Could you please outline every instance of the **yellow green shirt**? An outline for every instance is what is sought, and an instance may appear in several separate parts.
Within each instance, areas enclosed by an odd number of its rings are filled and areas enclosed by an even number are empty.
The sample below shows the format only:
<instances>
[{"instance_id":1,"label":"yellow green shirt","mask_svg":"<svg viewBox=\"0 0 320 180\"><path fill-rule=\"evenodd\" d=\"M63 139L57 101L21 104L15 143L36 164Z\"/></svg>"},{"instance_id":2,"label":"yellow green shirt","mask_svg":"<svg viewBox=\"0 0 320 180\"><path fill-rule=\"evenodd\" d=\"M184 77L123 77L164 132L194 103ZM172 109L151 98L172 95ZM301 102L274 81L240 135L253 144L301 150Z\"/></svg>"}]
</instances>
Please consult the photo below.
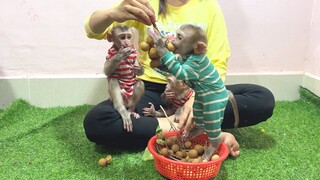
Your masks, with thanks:
<instances>
[{"instance_id":1,"label":"yellow green shirt","mask_svg":"<svg viewBox=\"0 0 320 180\"><path fill-rule=\"evenodd\" d=\"M162 14L158 17L159 0L149 0L150 4L156 12L157 27L163 35L175 36L177 29L182 25L188 23L196 24L204 29L208 38L207 51L207 55L218 71L222 79L225 80L228 59L230 55L230 52L225 21L219 5L216 0L191 0L185 5L178 7L167 5L167 14L164 18ZM151 60L149 58L147 52L142 51L138 46L138 57L140 64L146 69L143 75L139 77L140 79L156 83L166 84L166 77L152 69L149 64ZM138 30L139 34L139 43L146 40L148 35L147 30L147 26L139 22L130 20L123 23ZM106 39L106 35L108 32L117 22L114 23L101 34L97 34L92 31L89 26L89 22L90 16L86 18L85 25L85 29L88 37L98 39Z\"/></svg>"}]
</instances>

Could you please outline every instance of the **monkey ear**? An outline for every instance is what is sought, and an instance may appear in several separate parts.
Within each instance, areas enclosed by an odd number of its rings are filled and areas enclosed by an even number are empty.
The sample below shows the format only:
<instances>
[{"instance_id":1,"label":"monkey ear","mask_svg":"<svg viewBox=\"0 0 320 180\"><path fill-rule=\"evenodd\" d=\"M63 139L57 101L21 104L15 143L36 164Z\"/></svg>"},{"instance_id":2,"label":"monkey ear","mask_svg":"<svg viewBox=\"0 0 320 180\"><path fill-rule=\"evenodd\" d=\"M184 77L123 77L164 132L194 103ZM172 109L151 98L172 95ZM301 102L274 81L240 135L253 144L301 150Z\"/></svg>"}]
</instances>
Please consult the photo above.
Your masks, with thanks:
<instances>
[{"instance_id":1,"label":"monkey ear","mask_svg":"<svg viewBox=\"0 0 320 180\"><path fill-rule=\"evenodd\" d=\"M197 43L194 48L194 52L197 54L204 54L206 51L206 44L203 42L197 42Z\"/></svg>"},{"instance_id":2,"label":"monkey ear","mask_svg":"<svg viewBox=\"0 0 320 180\"><path fill-rule=\"evenodd\" d=\"M108 42L113 42L113 39L111 34L109 33L107 33L107 38Z\"/></svg>"}]
</instances>

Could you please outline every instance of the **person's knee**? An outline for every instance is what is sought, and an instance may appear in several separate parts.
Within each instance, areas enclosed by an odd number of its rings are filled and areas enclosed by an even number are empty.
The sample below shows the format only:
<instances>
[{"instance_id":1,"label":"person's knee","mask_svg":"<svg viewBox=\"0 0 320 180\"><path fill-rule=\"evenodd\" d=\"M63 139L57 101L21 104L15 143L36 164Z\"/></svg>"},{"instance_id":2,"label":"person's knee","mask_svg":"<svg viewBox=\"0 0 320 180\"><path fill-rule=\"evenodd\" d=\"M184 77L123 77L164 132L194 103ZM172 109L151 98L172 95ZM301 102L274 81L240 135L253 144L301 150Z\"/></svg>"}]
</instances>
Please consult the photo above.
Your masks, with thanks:
<instances>
[{"instance_id":1,"label":"person's knee","mask_svg":"<svg viewBox=\"0 0 320 180\"><path fill-rule=\"evenodd\" d=\"M265 115L265 119L266 119L270 118L273 114L273 113L275 106L275 99L273 93L268 89L264 87L261 87L261 90L263 99L263 103L261 105L264 110L263 109Z\"/></svg>"}]
</instances>

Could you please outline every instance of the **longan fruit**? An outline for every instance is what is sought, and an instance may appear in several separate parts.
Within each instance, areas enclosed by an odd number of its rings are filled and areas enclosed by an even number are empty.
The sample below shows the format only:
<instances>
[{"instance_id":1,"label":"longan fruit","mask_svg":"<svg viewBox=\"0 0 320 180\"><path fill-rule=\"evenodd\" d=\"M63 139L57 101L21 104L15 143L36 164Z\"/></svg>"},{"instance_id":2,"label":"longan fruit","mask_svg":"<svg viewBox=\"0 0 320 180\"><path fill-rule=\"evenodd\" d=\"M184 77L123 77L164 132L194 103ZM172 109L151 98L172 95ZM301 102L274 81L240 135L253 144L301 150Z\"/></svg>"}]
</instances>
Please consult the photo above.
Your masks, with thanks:
<instances>
[{"instance_id":1,"label":"longan fruit","mask_svg":"<svg viewBox=\"0 0 320 180\"><path fill-rule=\"evenodd\" d=\"M163 148L160 150L160 154L166 157L169 155L169 152L167 148Z\"/></svg>"},{"instance_id":2,"label":"longan fruit","mask_svg":"<svg viewBox=\"0 0 320 180\"><path fill-rule=\"evenodd\" d=\"M159 61L157 60L151 60L150 63L150 67L153 68L157 68L159 65Z\"/></svg>"},{"instance_id":3,"label":"longan fruit","mask_svg":"<svg viewBox=\"0 0 320 180\"><path fill-rule=\"evenodd\" d=\"M149 51L150 50L150 46L149 43L148 43L144 41L140 43L140 48L144 51Z\"/></svg>"},{"instance_id":4,"label":"longan fruit","mask_svg":"<svg viewBox=\"0 0 320 180\"><path fill-rule=\"evenodd\" d=\"M148 35L146 41L150 46L153 46L154 44L152 37Z\"/></svg>"},{"instance_id":5,"label":"longan fruit","mask_svg":"<svg viewBox=\"0 0 320 180\"><path fill-rule=\"evenodd\" d=\"M211 161L219 158L220 156L218 154L214 154L211 158Z\"/></svg>"},{"instance_id":6,"label":"longan fruit","mask_svg":"<svg viewBox=\"0 0 320 180\"><path fill-rule=\"evenodd\" d=\"M110 155L109 155L105 158L106 160L106 165L107 165L111 164L112 160L112 156Z\"/></svg>"},{"instance_id":7,"label":"longan fruit","mask_svg":"<svg viewBox=\"0 0 320 180\"><path fill-rule=\"evenodd\" d=\"M184 143L184 147L188 149L189 148L191 147L192 143L191 141L185 141Z\"/></svg>"},{"instance_id":8,"label":"longan fruit","mask_svg":"<svg viewBox=\"0 0 320 180\"><path fill-rule=\"evenodd\" d=\"M180 149L179 145L175 144L174 143L171 147L171 149L174 153L180 150Z\"/></svg>"},{"instance_id":9,"label":"longan fruit","mask_svg":"<svg viewBox=\"0 0 320 180\"><path fill-rule=\"evenodd\" d=\"M151 59L156 58L160 57L159 56L157 51L155 47L154 47L150 48L150 49L148 53L148 54Z\"/></svg>"},{"instance_id":10,"label":"longan fruit","mask_svg":"<svg viewBox=\"0 0 320 180\"><path fill-rule=\"evenodd\" d=\"M171 138L167 138L165 141L166 145L171 148L171 147L174 143L174 142Z\"/></svg>"},{"instance_id":11,"label":"longan fruit","mask_svg":"<svg viewBox=\"0 0 320 180\"><path fill-rule=\"evenodd\" d=\"M168 50L172 52L175 50L175 46L171 43L167 43L166 45Z\"/></svg>"},{"instance_id":12,"label":"longan fruit","mask_svg":"<svg viewBox=\"0 0 320 180\"><path fill-rule=\"evenodd\" d=\"M189 157L192 158L197 158L198 157L198 153L195 149L191 149L188 154Z\"/></svg>"},{"instance_id":13,"label":"longan fruit","mask_svg":"<svg viewBox=\"0 0 320 180\"><path fill-rule=\"evenodd\" d=\"M178 151L174 154L181 159L183 158L183 152L182 151Z\"/></svg>"},{"instance_id":14,"label":"longan fruit","mask_svg":"<svg viewBox=\"0 0 320 180\"><path fill-rule=\"evenodd\" d=\"M194 149L199 153L197 154L202 154L204 151L204 147L202 145L198 144L197 143L194 147Z\"/></svg>"},{"instance_id":15,"label":"longan fruit","mask_svg":"<svg viewBox=\"0 0 320 180\"><path fill-rule=\"evenodd\" d=\"M106 165L107 163L107 159L103 158L102 158L98 161L98 165L102 167Z\"/></svg>"}]
</instances>

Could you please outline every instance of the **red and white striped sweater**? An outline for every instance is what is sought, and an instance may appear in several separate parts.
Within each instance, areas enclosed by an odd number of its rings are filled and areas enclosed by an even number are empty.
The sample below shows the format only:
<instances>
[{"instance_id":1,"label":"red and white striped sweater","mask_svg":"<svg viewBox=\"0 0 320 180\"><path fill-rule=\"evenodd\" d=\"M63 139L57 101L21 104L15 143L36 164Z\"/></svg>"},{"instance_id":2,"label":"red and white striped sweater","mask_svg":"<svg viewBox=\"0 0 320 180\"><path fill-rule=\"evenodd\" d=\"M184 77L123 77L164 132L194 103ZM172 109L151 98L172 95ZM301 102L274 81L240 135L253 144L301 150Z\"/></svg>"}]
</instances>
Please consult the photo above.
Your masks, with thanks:
<instances>
[{"instance_id":1,"label":"red and white striped sweater","mask_svg":"<svg viewBox=\"0 0 320 180\"><path fill-rule=\"evenodd\" d=\"M123 95L125 100L128 100L133 94L134 90L134 86L136 82L136 76L131 69L135 64L135 62L137 59L137 54L138 56L136 49L134 49L131 53L131 54L127 56L128 57L122 60L117 68L114 73L109 76L108 77L108 81L110 78L114 78L118 79L122 95ZM106 62L108 61L119 52L113 47L112 47L108 50L108 54L106 57Z\"/></svg>"}]
</instances>

